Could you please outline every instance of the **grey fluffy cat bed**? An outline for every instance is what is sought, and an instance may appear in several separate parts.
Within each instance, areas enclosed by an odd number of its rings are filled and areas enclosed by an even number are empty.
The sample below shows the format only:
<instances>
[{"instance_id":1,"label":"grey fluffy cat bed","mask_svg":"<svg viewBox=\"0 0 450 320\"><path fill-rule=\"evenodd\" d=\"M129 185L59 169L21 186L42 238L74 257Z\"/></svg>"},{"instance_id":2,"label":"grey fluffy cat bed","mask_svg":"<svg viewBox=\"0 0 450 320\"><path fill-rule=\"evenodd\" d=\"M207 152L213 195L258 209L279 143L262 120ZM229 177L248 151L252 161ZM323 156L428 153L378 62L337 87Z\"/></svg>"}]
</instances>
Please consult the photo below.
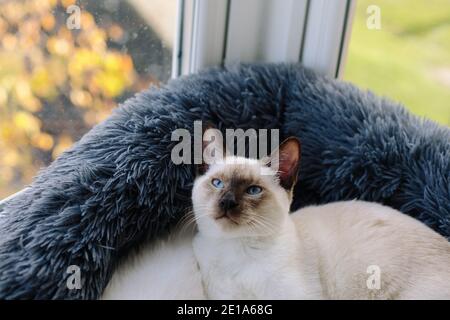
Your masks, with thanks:
<instances>
[{"instance_id":1,"label":"grey fluffy cat bed","mask_svg":"<svg viewBox=\"0 0 450 320\"><path fill-rule=\"evenodd\" d=\"M27 190L6 203L0 211L0 298L45 298L80 299L97 298L105 287L118 260L143 241L157 237L177 223L190 204L190 194L195 172L193 165L174 165L170 160L170 150L177 143L171 141L171 132L179 127L193 131L193 120L209 121L219 128L281 128L281 138L293 135L302 139L303 151L299 180L292 209L307 205L356 198L383 203L398 209L422 221L445 236L450 238L450 130L433 122L420 119L410 114L398 104L377 97L348 84L320 76L298 65L243 65L229 70L215 69L175 80L160 89L150 89L125 102L105 121L94 128L39 175ZM68 265L77 265L81 267L82 289L68 290L66 284Z\"/></svg>"}]
</instances>

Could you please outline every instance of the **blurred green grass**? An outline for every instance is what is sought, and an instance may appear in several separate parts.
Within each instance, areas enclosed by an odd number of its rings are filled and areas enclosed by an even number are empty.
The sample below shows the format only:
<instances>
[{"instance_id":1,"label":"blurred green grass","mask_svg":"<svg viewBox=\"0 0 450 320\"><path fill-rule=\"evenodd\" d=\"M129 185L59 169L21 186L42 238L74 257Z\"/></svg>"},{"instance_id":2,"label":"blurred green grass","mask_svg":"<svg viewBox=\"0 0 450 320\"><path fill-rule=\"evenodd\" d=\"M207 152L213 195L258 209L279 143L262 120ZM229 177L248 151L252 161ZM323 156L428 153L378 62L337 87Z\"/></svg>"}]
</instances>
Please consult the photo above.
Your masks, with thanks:
<instances>
[{"instance_id":1,"label":"blurred green grass","mask_svg":"<svg viewBox=\"0 0 450 320\"><path fill-rule=\"evenodd\" d=\"M356 8L346 67L343 79L404 104L412 112L450 126L450 0L358 0ZM381 30L369 30L365 24L368 17L366 10L369 5L378 5L381 10Z\"/></svg>"}]
</instances>

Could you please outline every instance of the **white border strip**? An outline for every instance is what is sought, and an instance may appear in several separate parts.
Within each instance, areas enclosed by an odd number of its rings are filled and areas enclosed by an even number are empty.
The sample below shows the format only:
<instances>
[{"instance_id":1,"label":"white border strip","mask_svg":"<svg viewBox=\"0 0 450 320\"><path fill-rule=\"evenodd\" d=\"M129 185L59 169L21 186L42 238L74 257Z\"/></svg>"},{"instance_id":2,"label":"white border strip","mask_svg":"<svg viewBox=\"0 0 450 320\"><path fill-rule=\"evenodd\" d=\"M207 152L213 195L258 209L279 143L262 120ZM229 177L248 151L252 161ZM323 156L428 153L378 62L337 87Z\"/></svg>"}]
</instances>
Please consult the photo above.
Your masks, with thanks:
<instances>
[{"instance_id":1,"label":"white border strip","mask_svg":"<svg viewBox=\"0 0 450 320\"><path fill-rule=\"evenodd\" d=\"M227 30L227 20L229 0L179 0L178 7L179 14L178 18L177 43L173 58L173 68L172 77L193 73L207 67L221 65L223 61L223 55L225 48L225 42Z\"/></svg>"},{"instance_id":2,"label":"white border strip","mask_svg":"<svg viewBox=\"0 0 450 320\"><path fill-rule=\"evenodd\" d=\"M315 0L309 2L309 9L302 55L301 59L303 64L319 72L336 78L341 72L350 34L350 27L354 10L355 1L351 0Z\"/></svg>"},{"instance_id":3,"label":"white border strip","mask_svg":"<svg viewBox=\"0 0 450 320\"><path fill-rule=\"evenodd\" d=\"M225 64L233 64L239 62L298 62L302 42L302 38L308 0L231 0L229 19L229 25L225 58Z\"/></svg>"}]
</instances>

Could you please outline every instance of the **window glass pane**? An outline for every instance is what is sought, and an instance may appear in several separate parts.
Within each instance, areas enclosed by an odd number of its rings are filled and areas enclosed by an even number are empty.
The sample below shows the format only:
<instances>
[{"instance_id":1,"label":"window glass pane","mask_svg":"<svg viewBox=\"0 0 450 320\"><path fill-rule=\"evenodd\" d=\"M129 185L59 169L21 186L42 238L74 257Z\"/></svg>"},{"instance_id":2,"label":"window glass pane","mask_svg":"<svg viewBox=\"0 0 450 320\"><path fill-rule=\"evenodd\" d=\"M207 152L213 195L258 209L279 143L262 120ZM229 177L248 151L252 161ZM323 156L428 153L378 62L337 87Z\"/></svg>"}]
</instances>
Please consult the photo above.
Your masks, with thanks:
<instances>
[{"instance_id":1,"label":"window glass pane","mask_svg":"<svg viewBox=\"0 0 450 320\"><path fill-rule=\"evenodd\" d=\"M137 92L152 84L157 85L170 77L173 39L176 22L176 0L81 0L1 0L0 5L0 200L27 185L39 169L47 165L97 123L107 117L115 106Z\"/></svg>"},{"instance_id":2,"label":"window glass pane","mask_svg":"<svg viewBox=\"0 0 450 320\"><path fill-rule=\"evenodd\" d=\"M443 124L450 125L450 0L358 0L356 10L344 79L382 95L387 96L406 105L412 112L435 120Z\"/></svg>"}]
</instances>

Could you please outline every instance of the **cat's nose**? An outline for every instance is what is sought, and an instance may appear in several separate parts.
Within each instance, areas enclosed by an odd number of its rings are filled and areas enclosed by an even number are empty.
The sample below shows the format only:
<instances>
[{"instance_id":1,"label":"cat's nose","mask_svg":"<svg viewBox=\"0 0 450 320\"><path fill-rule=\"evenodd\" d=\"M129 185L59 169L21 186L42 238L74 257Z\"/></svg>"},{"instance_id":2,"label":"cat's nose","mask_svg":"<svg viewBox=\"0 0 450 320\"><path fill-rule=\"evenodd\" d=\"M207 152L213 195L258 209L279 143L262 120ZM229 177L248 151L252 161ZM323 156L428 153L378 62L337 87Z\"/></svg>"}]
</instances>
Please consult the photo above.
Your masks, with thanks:
<instances>
[{"instance_id":1,"label":"cat's nose","mask_svg":"<svg viewBox=\"0 0 450 320\"><path fill-rule=\"evenodd\" d=\"M221 209L225 211L228 210L232 209L238 206L238 204L233 194L227 194L220 200L219 204Z\"/></svg>"},{"instance_id":2,"label":"cat's nose","mask_svg":"<svg viewBox=\"0 0 450 320\"><path fill-rule=\"evenodd\" d=\"M234 200L230 199L223 199L220 201L220 205L221 209L225 210L229 210L234 208L237 207L238 203Z\"/></svg>"}]
</instances>

